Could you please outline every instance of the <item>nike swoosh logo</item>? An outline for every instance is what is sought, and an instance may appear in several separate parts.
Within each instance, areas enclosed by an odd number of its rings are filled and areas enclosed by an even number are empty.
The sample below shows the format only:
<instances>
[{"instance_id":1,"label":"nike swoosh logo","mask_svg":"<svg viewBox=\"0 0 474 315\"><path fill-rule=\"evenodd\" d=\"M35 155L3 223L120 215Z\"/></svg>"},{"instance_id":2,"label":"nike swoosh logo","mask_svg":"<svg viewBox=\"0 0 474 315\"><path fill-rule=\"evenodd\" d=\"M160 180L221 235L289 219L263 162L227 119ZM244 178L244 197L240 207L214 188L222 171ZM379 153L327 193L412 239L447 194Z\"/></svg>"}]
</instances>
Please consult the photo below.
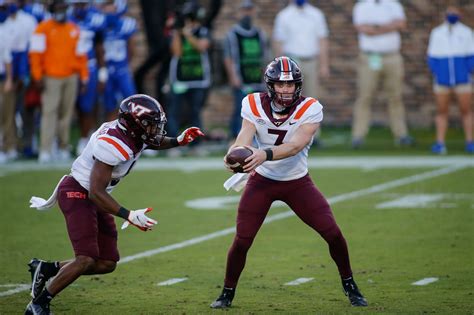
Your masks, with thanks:
<instances>
[{"instance_id":1,"label":"nike swoosh logo","mask_svg":"<svg viewBox=\"0 0 474 315\"><path fill-rule=\"evenodd\" d=\"M296 124L296 120L295 122L289 122L289 125L292 125Z\"/></svg>"}]
</instances>

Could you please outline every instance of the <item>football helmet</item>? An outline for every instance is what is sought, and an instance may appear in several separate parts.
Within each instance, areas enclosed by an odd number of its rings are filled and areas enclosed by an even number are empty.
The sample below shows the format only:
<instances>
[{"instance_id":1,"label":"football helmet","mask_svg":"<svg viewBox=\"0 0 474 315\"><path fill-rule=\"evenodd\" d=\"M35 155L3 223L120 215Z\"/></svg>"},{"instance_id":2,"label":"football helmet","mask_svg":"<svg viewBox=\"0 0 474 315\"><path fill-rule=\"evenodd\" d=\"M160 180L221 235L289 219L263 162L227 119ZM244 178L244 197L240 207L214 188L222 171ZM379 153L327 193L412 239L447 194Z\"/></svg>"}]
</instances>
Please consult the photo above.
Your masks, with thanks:
<instances>
[{"instance_id":1,"label":"football helmet","mask_svg":"<svg viewBox=\"0 0 474 315\"><path fill-rule=\"evenodd\" d=\"M267 65L264 75L264 80L268 91L268 95L272 101L281 106L287 108L293 106L300 97L302 92L303 75L297 63L292 59L286 56L282 56L276 58ZM285 97L280 93L276 93L274 86L276 82L295 82L295 90L291 98Z\"/></svg>"},{"instance_id":2,"label":"football helmet","mask_svg":"<svg viewBox=\"0 0 474 315\"><path fill-rule=\"evenodd\" d=\"M167 119L164 111L160 103L150 96L143 94L136 94L131 96L130 96L122 101L119 108L119 122L132 137L137 138L146 144L151 145L160 145L166 133L164 129Z\"/></svg>"}]
</instances>

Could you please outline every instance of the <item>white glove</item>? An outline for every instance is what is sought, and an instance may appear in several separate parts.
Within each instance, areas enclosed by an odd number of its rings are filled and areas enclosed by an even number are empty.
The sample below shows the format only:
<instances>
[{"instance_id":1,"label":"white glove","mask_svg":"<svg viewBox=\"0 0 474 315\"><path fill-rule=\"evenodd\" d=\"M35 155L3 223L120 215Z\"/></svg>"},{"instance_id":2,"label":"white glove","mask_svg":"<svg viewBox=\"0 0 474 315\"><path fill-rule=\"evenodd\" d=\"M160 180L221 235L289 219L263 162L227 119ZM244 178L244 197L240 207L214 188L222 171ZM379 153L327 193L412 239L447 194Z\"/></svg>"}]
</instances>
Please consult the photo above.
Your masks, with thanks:
<instances>
[{"instance_id":1,"label":"white glove","mask_svg":"<svg viewBox=\"0 0 474 315\"><path fill-rule=\"evenodd\" d=\"M150 218L145 215L145 213L152 211L152 208L145 208L147 209L131 210L128 219L123 224L121 228L121 229L125 229L126 228L131 224L143 231L147 231L152 229L153 226L157 224L157 221Z\"/></svg>"}]
</instances>

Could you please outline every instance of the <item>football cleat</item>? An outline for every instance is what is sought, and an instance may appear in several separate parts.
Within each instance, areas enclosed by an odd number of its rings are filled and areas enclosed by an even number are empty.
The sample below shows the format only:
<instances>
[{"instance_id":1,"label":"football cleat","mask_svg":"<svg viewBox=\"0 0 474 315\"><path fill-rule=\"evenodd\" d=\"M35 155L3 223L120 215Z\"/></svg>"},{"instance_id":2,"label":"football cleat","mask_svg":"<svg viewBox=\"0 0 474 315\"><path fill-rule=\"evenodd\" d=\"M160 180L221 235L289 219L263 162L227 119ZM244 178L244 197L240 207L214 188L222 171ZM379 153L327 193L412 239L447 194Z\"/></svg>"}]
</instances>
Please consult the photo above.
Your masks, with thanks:
<instances>
[{"instance_id":1,"label":"football cleat","mask_svg":"<svg viewBox=\"0 0 474 315\"><path fill-rule=\"evenodd\" d=\"M32 303L34 302L32 300L27 306L25 311L25 315L49 315L53 313L50 311L50 307L49 303L44 305L36 304Z\"/></svg>"},{"instance_id":2,"label":"football cleat","mask_svg":"<svg viewBox=\"0 0 474 315\"><path fill-rule=\"evenodd\" d=\"M349 278L351 279L343 280L342 282L344 294L348 297L350 302L352 306L366 306L368 305L367 301L364 297L360 292L353 278Z\"/></svg>"},{"instance_id":3,"label":"football cleat","mask_svg":"<svg viewBox=\"0 0 474 315\"><path fill-rule=\"evenodd\" d=\"M235 293L235 288L228 288L224 287L220 296L212 303L211 303L210 307L216 309L228 308L231 306Z\"/></svg>"},{"instance_id":4,"label":"football cleat","mask_svg":"<svg viewBox=\"0 0 474 315\"><path fill-rule=\"evenodd\" d=\"M31 293L30 294L33 299L38 296L44 288L47 281L51 276L45 274L45 265L46 261L40 260L36 258L33 258L28 265L29 267L29 272L31 273L32 281Z\"/></svg>"}]
</instances>

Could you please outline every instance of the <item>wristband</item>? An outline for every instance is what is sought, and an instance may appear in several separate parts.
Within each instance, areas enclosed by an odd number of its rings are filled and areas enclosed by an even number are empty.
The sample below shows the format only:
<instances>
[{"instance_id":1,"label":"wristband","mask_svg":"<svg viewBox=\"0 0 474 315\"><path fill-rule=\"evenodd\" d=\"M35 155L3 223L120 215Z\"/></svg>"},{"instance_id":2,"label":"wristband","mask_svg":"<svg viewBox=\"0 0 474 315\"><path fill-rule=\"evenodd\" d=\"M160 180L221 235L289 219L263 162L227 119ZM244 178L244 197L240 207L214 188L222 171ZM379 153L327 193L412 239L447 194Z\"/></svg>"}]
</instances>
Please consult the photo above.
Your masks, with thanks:
<instances>
[{"instance_id":1,"label":"wristband","mask_svg":"<svg viewBox=\"0 0 474 315\"><path fill-rule=\"evenodd\" d=\"M266 160L268 161L272 161L273 159L273 152L271 148L267 148L269 149L265 149L264 151L266 154Z\"/></svg>"},{"instance_id":2,"label":"wristband","mask_svg":"<svg viewBox=\"0 0 474 315\"><path fill-rule=\"evenodd\" d=\"M128 216L129 218L130 211L123 207L120 207L120 208L117 213L117 217L118 216L126 220L128 220Z\"/></svg>"},{"instance_id":3,"label":"wristband","mask_svg":"<svg viewBox=\"0 0 474 315\"><path fill-rule=\"evenodd\" d=\"M171 138L170 140L170 144L176 147L177 146L179 146L179 142L178 142L177 138Z\"/></svg>"}]
</instances>

